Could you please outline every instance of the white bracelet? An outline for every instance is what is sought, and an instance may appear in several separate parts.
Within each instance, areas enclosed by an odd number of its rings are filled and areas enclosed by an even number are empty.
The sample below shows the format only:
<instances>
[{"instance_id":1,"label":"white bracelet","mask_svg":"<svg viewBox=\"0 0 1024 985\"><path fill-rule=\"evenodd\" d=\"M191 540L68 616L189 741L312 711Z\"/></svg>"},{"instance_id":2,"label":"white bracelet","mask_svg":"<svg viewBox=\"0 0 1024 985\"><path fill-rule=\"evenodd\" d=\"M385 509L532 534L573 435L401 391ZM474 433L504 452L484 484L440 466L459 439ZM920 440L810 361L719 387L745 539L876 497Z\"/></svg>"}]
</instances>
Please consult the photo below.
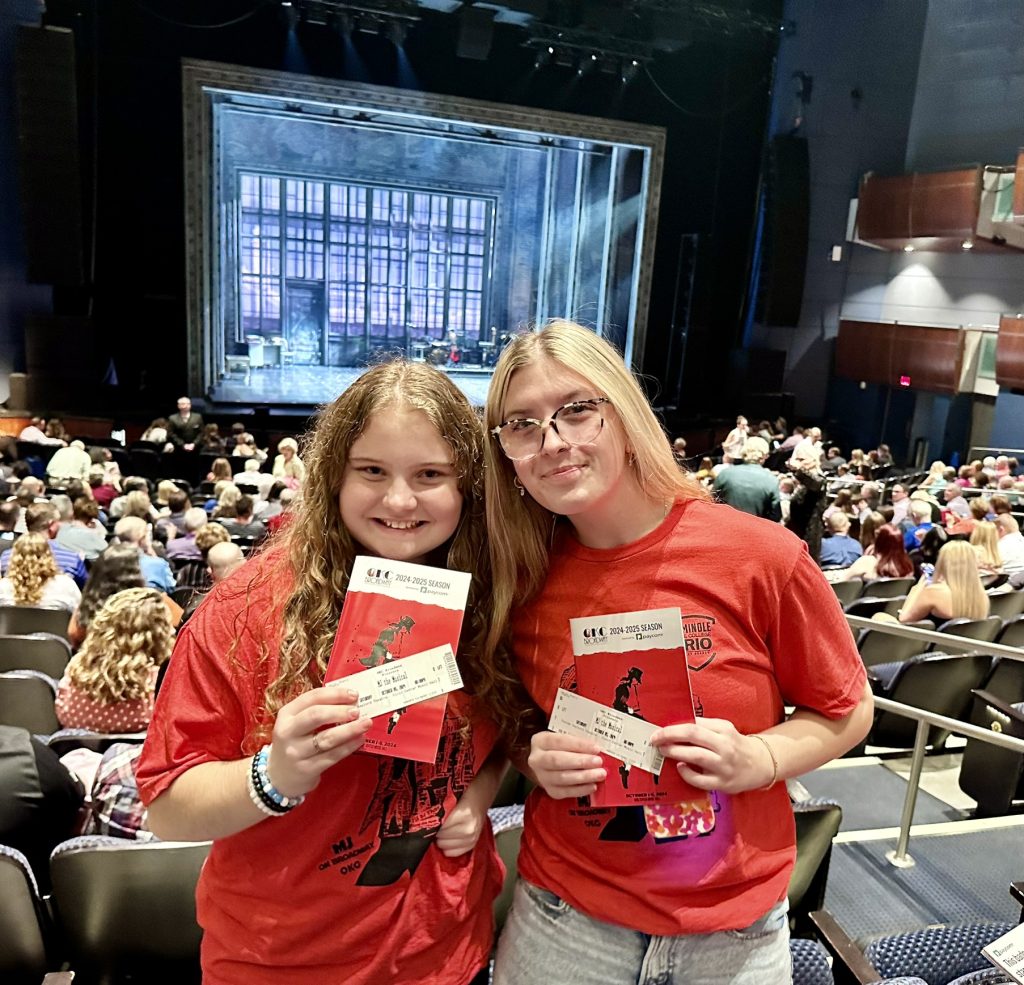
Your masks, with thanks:
<instances>
[{"instance_id":1,"label":"white bracelet","mask_svg":"<svg viewBox=\"0 0 1024 985\"><path fill-rule=\"evenodd\" d=\"M247 774L247 792L252 803L265 815L269 817L282 817L284 812L276 811L267 806L261 798L255 787L251 767Z\"/></svg>"}]
</instances>

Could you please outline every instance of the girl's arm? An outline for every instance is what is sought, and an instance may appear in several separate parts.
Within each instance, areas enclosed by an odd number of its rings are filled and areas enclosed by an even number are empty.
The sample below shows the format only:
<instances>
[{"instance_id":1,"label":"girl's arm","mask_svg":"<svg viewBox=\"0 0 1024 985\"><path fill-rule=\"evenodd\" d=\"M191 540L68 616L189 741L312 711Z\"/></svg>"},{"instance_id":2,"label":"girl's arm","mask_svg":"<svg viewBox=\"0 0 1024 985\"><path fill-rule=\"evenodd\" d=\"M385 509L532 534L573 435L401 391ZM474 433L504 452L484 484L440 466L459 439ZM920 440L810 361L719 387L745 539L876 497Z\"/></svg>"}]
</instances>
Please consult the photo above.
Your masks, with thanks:
<instances>
[{"instance_id":1,"label":"girl's arm","mask_svg":"<svg viewBox=\"0 0 1024 985\"><path fill-rule=\"evenodd\" d=\"M268 772L270 782L283 796L300 797L314 789L325 771L360 748L373 719L358 717L356 693L343 687L323 687L306 692L284 706L278 714L272 735ZM268 818L250 799L247 781L253 757L246 757L238 760L202 763L184 772L149 805L149 828L162 840L192 841L217 839L230 836Z\"/></svg>"},{"instance_id":2,"label":"girl's arm","mask_svg":"<svg viewBox=\"0 0 1024 985\"><path fill-rule=\"evenodd\" d=\"M448 857L455 857L469 852L476 844L484 828L487 814L508 767L508 762L503 752L495 749L484 763L480 770L466 788L458 802L442 823L436 838L437 848Z\"/></svg>"},{"instance_id":3,"label":"girl's arm","mask_svg":"<svg viewBox=\"0 0 1024 985\"><path fill-rule=\"evenodd\" d=\"M848 715L835 721L811 710L798 708L788 720L753 736L740 734L731 722L720 719L700 719L698 723L665 727L651 739L667 757L677 760L677 767L683 779L700 789L736 793L768 787L777 781L806 773L842 755L866 736L873 720L873 695L866 683L857 705Z\"/></svg>"},{"instance_id":4,"label":"girl's arm","mask_svg":"<svg viewBox=\"0 0 1024 985\"><path fill-rule=\"evenodd\" d=\"M943 584L930 584L923 575L909 593L899 614L899 622L904 623L914 622L927 618L939 610L950 611L950 599L948 587Z\"/></svg>"}]
</instances>

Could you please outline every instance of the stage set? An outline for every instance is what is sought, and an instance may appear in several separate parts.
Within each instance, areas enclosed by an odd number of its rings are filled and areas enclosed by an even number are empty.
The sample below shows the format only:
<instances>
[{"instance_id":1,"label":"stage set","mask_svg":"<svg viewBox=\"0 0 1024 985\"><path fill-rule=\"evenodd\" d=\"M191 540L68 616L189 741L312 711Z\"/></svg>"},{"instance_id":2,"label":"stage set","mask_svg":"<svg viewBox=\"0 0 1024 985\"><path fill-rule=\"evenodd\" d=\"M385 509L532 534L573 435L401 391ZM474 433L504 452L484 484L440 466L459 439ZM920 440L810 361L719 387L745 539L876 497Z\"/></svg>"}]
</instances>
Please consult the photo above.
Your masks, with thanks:
<instances>
[{"instance_id":1,"label":"stage set","mask_svg":"<svg viewBox=\"0 0 1024 985\"><path fill-rule=\"evenodd\" d=\"M553 317L570 317L608 336L635 366L641 361L664 144L663 130L614 121L205 62L186 61L183 66L185 133L190 388L212 408L246 405L311 406L333 399L371 362L395 353L440 367L476 402L483 402L495 362L513 332Z\"/></svg>"}]
</instances>

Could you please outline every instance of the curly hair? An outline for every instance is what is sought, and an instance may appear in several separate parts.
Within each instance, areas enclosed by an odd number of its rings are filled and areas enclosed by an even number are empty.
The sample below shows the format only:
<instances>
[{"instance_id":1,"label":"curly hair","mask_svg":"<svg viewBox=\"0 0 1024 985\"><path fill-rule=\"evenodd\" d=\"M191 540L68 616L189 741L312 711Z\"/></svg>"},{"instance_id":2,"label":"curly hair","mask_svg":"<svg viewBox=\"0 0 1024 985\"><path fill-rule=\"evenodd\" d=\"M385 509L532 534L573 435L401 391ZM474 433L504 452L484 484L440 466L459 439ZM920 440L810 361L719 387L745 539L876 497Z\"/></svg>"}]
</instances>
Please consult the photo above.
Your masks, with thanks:
<instances>
[{"instance_id":1,"label":"curly hair","mask_svg":"<svg viewBox=\"0 0 1024 985\"><path fill-rule=\"evenodd\" d=\"M83 591L76 618L79 625L83 631L87 630L95 615L112 596L127 589L145 587L146 583L141 571L139 550L133 544L112 544L93 562Z\"/></svg>"},{"instance_id":2,"label":"curly hair","mask_svg":"<svg viewBox=\"0 0 1024 985\"><path fill-rule=\"evenodd\" d=\"M195 543L204 560L211 547L218 543L230 541L230 534L224 526L218 523L207 523L196 532Z\"/></svg>"},{"instance_id":3,"label":"curly hair","mask_svg":"<svg viewBox=\"0 0 1024 985\"><path fill-rule=\"evenodd\" d=\"M66 674L71 684L86 695L105 704L142 699L150 693L152 669L164 663L170 655L173 646L174 632L162 594L151 588L130 588L111 597L96 615L80 649L68 664Z\"/></svg>"},{"instance_id":4,"label":"curly hair","mask_svg":"<svg viewBox=\"0 0 1024 985\"><path fill-rule=\"evenodd\" d=\"M19 538L13 546L7 575L11 582L16 605L33 606L40 602L45 585L60 572L50 548L47 536L42 533L28 533Z\"/></svg>"},{"instance_id":5,"label":"curly hair","mask_svg":"<svg viewBox=\"0 0 1024 985\"><path fill-rule=\"evenodd\" d=\"M373 415L391 406L423 412L451 450L453 467L463 499L462 517L452 538L434 552L427 562L473 574L459 661L466 691L479 697L506 737L515 737L519 728L510 696L517 685L507 649L484 646L490 618L490 571L485 539L483 500L483 435L479 420L469 402L445 374L425 364L396 360L372 366L331 404L323 408L312 432L305 439L307 478L293 511L294 520L278 534L262 578L288 572L294 585L282 608L279 646L280 660L277 676L268 683L264 703L265 719L258 730L268 732L279 709L299 694L322 683L355 556L361 549L342 522L339 498L350 450ZM272 645L263 632L261 649L264 663Z\"/></svg>"}]
</instances>

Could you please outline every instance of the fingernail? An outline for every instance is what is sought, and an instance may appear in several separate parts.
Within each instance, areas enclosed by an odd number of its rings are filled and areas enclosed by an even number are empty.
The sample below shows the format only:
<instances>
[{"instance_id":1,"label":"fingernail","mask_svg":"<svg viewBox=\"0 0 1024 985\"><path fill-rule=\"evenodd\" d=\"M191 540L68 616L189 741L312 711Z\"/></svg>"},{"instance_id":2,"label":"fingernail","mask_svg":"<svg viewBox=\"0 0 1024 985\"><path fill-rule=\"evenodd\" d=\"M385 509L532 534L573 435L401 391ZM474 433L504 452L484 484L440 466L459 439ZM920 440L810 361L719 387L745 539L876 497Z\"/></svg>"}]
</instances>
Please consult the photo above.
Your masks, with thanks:
<instances>
[{"instance_id":1,"label":"fingernail","mask_svg":"<svg viewBox=\"0 0 1024 985\"><path fill-rule=\"evenodd\" d=\"M589 761L589 765L591 768L602 767L603 760L598 756L593 756Z\"/></svg>"},{"instance_id":2,"label":"fingernail","mask_svg":"<svg viewBox=\"0 0 1024 985\"><path fill-rule=\"evenodd\" d=\"M607 771L603 769L600 772L601 776L600 777L600 781L604 781L607 777Z\"/></svg>"},{"instance_id":3,"label":"fingernail","mask_svg":"<svg viewBox=\"0 0 1024 985\"><path fill-rule=\"evenodd\" d=\"M344 696L350 700L358 700L358 694L355 690L349 689L345 689L343 692Z\"/></svg>"}]
</instances>

